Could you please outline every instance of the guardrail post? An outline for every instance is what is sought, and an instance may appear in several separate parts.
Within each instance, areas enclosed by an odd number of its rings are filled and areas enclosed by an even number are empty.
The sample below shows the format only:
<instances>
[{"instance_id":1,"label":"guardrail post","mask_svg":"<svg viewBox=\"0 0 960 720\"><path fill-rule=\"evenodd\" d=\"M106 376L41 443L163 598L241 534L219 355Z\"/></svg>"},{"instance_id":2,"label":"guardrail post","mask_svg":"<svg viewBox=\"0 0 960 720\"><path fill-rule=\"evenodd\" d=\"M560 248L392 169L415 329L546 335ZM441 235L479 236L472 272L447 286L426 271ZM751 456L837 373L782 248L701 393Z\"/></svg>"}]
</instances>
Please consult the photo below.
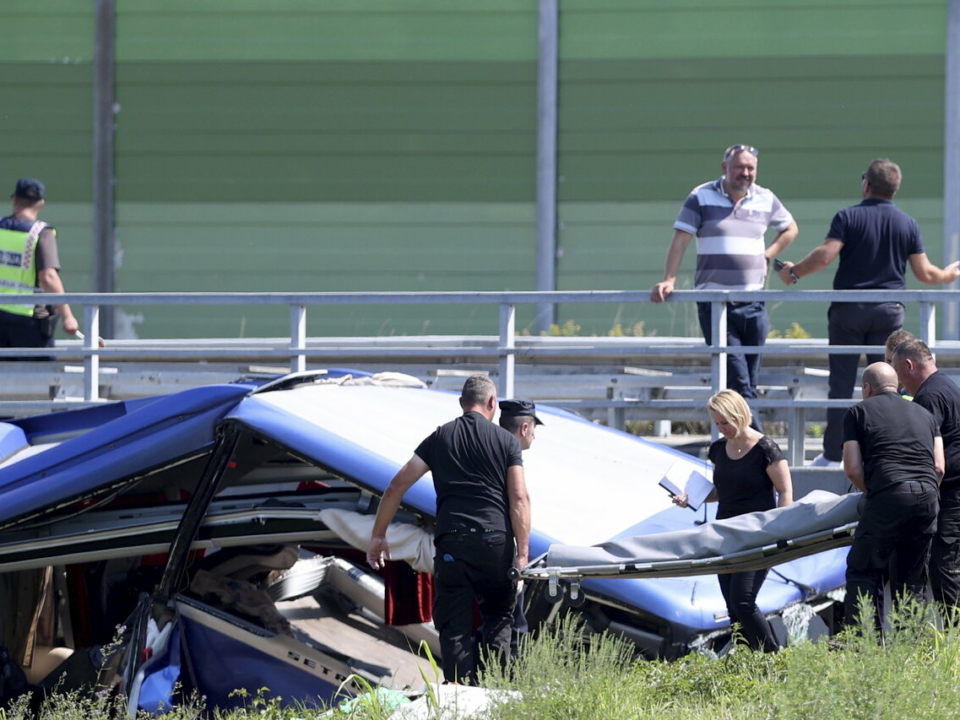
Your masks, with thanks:
<instances>
[{"instance_id":1,"label":"guardrail post","mask_svg":"<svg viewBox=\"0 0 960 720\"><path fill-rule=\"evenodd\" d=\"M514 384L515 356L513 352L515 345L515 305L504 303L500 307L499 383L498 393L501 398L512 398L514 394Z\"/></svg>"},{"instance_id":2,"label":"guardrail post","mask_svg":"<svg viewBox=\"0 0 960 720\"><path fill-rule=\"evenodd\" d=\"M89 402L97 401L99 397L99 353L98 341L100 334L100 307L95 305L84 307L84 326L86 333L83 340L84 356L84 401Z\"/></svg>"},{"instance_id":3,"label":"guardrail post","mask_svg":"<svg viewBox=\"0 0 960 720\"><path fill-rule=\"evenodd\" d=\"M727 387L727 354L724 349L727 345L727 307L724 301L713 301L711 307L712 345L715 351L712 355L712 376L713 380L712 391L716 393Z\"/></svg>"},{"instance_id":4,"label":"guardrail post","mask_svg":"<svg viewBox=\"0 0 960 720\"><path fill-rule=\"evenodd\" d=\"M291 356L290 369L293 373L306 371L306 356L300 352L306 349L306 305L291 305Z\"/></svg>"},{"instance_id":5,"label":"guardrail post","mask_svg":"<svg viewBox=\"0 0 960 720\"><path fill-rule=\"evenodd\" d=\"M920 337L933 351L936 341L936 305L932 302L920 301Z\"/></svg>"},{"instance_id":6,"label":"guardrail post","mask_svg":"<svg viewBox=\"0 0 960 720\"><path fill-rule=\"evenodd\" d=\"M795 406L791 408L790 417L787 433L787 455L788 465L792 467L799 467L804 465L805 461L805 409L802 407Z\"/></svg>"}]
</instances>

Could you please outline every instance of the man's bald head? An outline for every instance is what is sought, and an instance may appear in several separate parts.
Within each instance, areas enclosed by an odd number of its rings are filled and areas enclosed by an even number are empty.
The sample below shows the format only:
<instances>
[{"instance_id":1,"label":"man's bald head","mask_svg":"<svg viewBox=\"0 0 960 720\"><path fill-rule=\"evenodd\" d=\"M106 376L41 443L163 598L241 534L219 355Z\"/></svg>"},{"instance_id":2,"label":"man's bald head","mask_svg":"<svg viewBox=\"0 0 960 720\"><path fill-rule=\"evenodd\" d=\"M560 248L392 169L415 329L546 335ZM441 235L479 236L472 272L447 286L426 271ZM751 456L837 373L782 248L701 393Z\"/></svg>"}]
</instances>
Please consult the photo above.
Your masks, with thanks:
<instances>
[{"instance_id":1,"label":"man's bald head","mask_svg":"<svg viewBox=\"0 0 960 720\"><path fill-rule=\"evenodd\" d=\"M898 380L896 372L890 365L885 362L879 362L869 365L864 371L862 377L862 381L865 391L868 386L870 389L870 396L889 391L892 392L897 392L899 388Z\"/></svg>"}]
</instances>

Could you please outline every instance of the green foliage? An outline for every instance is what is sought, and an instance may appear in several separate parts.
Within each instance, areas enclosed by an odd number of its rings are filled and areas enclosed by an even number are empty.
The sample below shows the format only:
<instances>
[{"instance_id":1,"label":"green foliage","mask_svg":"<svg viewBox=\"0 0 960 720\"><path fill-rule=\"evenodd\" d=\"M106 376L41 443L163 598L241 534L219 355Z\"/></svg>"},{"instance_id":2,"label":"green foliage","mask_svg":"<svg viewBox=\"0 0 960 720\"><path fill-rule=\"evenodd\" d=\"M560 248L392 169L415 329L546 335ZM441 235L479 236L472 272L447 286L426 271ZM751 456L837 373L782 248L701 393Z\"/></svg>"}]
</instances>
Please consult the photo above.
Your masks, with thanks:
<instances>
[{"instance_id":1,"label":"green foliage","mask_svg":"<svg viewBox=\"0 0 960 720\"><path fill-rule=\"evenodd\" d=\"M569 625L547 633L523 648L520 660L502 676L489 675L484 681L491 686L523 691L523 701L505 703L488 717L504 720L519 718L603 718L607 720L653 720L668 717L672 720L756 720L888 720L960 717L960 632L954 623L941 628L927 607L908 603L887 618L892 628L881 637L869 627L861 632L850 631L829 642L797 644L777 654L754 653L740 646L719 660L693 654L674 662L628 662L623 644L614 638L594 635L586 638Z\"/></svg>"},{"instance_id":2,"label":"green foliage","mask_svg":"<svg viewBox=\"0 0 960 720\"><path fill-rule=\"evenodd\" d=\"M741 646L719 659L693 654L674 662L633 660L633 645L612 635L591 633L572 615L523 640L519 658L504 669L494 666L480 677L483 685L492 689L519 691L522 697L501 701L484 717L488 720L663 720L895 720L960 719L960 630L955 617L945 624L934 616L929 606L906 604L888 616L889 629L882 636L866 621L861 631L850 630L827 642L797 644L776 654L755 653ZM318 720L322 718L350 718L354 720L384 720L394 713L398 703L381 689L368 686L365 696L331 709L287 708L278 700L265 698L265 690L240 694L247 700L241 709L213 713L215 720ZM106 693L90 698L73 692L48 698L38 716L44 720L104 720L124 716L122 699ZM205 715L201 702L195 698L165 714L161 720L196 720ZM0 712L0 720L34 720L26 701ZM459 718L454 709L438 707L433 696L430 718Z\"/></svg>"},{"instance_id":3,"label":"green foliage","mask_svg":"<svg viewBox=\"0 0 960 720\"><path fill-rule=\"evenodd\" d=\"M790 327L785 332L775 329L771 329L768 333L768 338L804 339L812 337L811 334L796 322L792 322Z\"/></svg>"},{"instance_id":4,"label":"green foliage","mask_svg":"<svg viewBox=\"0 0 960 720\"><path fill-rule=\"evenodd\" d=\"M647 335L645 328L646 325L645 321L639 321L631 327L624 328L622 324L618 322L614 324L608 333L608 336L615 337L643 337Z\"/></svg>"},{"instance_id":5,"label":"green foliage","mask_svg":"<svg viewBox=\"0 0 960 720\"><path fill-rule=\"evenodd\" d=\"M549 331L543 334L547 336L556 337L571 337L578 336L581 330L581 326L577 324L572 320L568 320L562 324L564 325L552 324L550 327Z\"/></svg>"},{"instance_id":6,"label":"green foliage","mask_svg":"<svg viewBox=\"0 0 960 720\"><path fill-rule=\"evenodd\" d=\"M523 694L523 702L510 701L500 704L488 717L492 720L512 720L516 718L539 718L617 717L622 708L636 701L636 688L630 680L632 645L610 635L591 635L584 630L578 617L568 616L555 625L545 629L536 640L525 637L518 658L504 669L494 665L481 678L481 683L489 688L517 690Z\"/></svg>"}]
</instances>

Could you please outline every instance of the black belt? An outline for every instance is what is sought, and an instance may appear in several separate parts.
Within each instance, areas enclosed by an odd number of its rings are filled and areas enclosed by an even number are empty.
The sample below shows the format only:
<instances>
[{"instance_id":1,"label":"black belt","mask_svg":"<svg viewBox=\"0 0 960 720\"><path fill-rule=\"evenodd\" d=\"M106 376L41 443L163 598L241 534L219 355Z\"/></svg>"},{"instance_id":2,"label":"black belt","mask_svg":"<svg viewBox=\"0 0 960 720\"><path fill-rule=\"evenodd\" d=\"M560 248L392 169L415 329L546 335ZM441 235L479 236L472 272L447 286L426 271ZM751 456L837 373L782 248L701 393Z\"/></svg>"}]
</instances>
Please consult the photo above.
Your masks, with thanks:
<instances>
[{"instance_id":1,"label":"black belt","mask_svg":"<svg viewBox=\"0 0 960 720\"><path fill-rule=\"evenodd\" d=\"M474 527L463 527L450 530L443 534L478 534L501 533L506 533L505 529L486 528Z\"/></svg>"}]
</instances>

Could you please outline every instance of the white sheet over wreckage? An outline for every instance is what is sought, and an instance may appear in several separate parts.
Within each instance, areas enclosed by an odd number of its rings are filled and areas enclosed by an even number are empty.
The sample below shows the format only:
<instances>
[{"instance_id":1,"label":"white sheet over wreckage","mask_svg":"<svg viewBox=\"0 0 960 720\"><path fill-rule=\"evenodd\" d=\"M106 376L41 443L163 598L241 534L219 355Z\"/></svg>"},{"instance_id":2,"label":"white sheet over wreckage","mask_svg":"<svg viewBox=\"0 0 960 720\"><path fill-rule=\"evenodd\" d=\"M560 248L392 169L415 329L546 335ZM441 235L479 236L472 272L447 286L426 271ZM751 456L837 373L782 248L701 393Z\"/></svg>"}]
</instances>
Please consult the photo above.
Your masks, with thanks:
<instances>
[{"instance_id":1,"label":"white sheet over wreckage","mask_svg":"<svg viewBox=\"0 0 960 720\"><path fill-rule=\"evenodd\" d=\"M536 577L553 570L558 577L582 577L679 576L770 567L791 559L852 543L852 531L859 519L860 493L840 496L824 491L815 491L789 506L712 522L691 529L623 538L589 547L556 544L551 545L545 557L523 574Z\"/></svg>"},{"instance_id":2,"label":"white sheet over wreckage","mask_svg":"<svg viewBox=\"0 0 960 720\"><path fill-rule=\"evenodd\" d=\"M405 561L416 571L432 573L434 566L434 542L432 533L412 524L395 522L388 527L386 536L390 549L390 559L397 561ZM336 535L356 549L365 551L369 544L376 516L343 509L332 508L320 511L320 519Z\"/></svg>"}]
</instances>

